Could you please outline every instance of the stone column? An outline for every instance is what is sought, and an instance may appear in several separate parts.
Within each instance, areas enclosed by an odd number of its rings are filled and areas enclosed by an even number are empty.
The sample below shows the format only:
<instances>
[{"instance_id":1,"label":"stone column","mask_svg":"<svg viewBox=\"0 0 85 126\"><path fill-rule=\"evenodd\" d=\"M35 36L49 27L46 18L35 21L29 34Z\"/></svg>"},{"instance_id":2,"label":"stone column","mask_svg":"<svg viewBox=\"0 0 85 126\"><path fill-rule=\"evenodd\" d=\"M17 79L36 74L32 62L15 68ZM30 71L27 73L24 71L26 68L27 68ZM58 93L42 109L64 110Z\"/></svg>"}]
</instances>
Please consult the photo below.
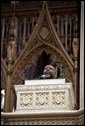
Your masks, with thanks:
<instances>
[{"instance_id":1,"label":"stone column","mask_svg":"<svg viewBox=\"0 0 85 126\"><path fill-rule=\"evenodd\" d=\"M12 80L12 75L13 71L12 70L12 66L16 58L16 40L15 42L16 34L16 25L15 27L16 22L16 18L14 16L11 20L10 29L9 41L7 47L7 56L8 66L7 81L6 87L5 98L5 102L4 111L7 112L12 112L13 106L12 108L13 103L12 105L13 101L13 94L12 87L13 89Z\"/></svg>"},{"instance_id":2,"label":"stone column","mask_svg":"<svg viewBox=\"0 0 85 126\"><path fill-rule=\"evenodd\" d=\"M79 93L80 100L80 106L78 107L83 108L84 108L84 1L81 1L81 20L80 24L81 22L80 27L80 88L79 86L80 94Z\"/></svg>"},{"instance_id":3,"label":"stone column","mask_svg":"<svg viewBox=\"0 0 85 126\"><path fill-rule=\"evenodd\" d=\"M11 65L9 65L9 73L8 71L7 75L8 73L7 82L5 94L5 98L4 111L7 112L11 112L12 111L11 104L12 95L10 94L12 94L11 87L12 89L11 78L11 74L10 69Z\"/></svg>"},{"instance_id":4,"label":"stone column","mask_svg":"<svg viewBox=\"0 0 85 126\"><path fill-rule=\"evenodd\" d=\"M78 109L79 107L79 88L78 77L79 79L78 74L78 61L79 47L79 38L75 38L77 37L73 38L72 47L73 47L74 61L74 88L75 102L75 109Z\"/></svg>"}]
</instances>

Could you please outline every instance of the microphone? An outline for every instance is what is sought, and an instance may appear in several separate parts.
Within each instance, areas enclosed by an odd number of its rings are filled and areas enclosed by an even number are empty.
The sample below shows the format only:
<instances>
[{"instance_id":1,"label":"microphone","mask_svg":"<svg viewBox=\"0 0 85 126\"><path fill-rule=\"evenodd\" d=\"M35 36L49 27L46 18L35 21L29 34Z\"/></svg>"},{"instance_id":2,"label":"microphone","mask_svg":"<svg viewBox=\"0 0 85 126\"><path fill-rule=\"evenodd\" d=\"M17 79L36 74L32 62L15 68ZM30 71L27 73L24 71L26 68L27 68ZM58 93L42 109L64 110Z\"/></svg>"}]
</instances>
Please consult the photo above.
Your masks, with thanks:
<instances>
[{"instance_id":1,"label":"microphone","mask_svg":"<svg viewBox=\"0 0 85 126\"><path fill-rule=\"evenodd\" d=\"M40 79L45 79L50 78L50 75L48 74L46 75L44 75L40 76Z\"/></svg>"}]
</instances>

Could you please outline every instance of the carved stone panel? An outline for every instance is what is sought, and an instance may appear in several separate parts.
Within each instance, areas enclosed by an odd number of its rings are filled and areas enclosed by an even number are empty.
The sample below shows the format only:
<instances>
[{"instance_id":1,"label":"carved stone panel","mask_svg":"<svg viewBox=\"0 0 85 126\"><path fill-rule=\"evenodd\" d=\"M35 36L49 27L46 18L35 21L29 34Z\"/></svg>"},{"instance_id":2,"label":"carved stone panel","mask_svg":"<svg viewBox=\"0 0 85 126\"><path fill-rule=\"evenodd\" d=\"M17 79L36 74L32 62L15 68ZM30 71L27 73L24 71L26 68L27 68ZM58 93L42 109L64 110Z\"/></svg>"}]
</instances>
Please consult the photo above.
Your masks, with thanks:
<instances>
[{"instance_id":1,"label":"carved stone panel","mask_svg":"<svg viewBox=\"0 0 85 126\"><path fill-rule=\"evenodd\" d=\"M33 100L33 93L20 93L20 106L24 107L26 106L30 107L28 106L32 106Z\"/></svg>"},{"instance_id":2,"label":"carved stone panel","mask_svg":"<svg viewBox=\"0 0 85 126\"><path fill-rule=\"evenodd\" d=\"M65 92L52 92L52 105L57 106L55 105L60 105L61 106L65 104Z\"/></svg>"},{"instance_id":3,"label":"carved stone panel","mask_svg":"<svg viewBox=\"0 0 85 126\"><path fill-rule=\"evenodd\" d=\"M46 80L26 80L26 85L15 85L15 89L17 96L17 103L16 112L19 111L27 111L25 112L30 111L32 112L37 111L47 111L47 110L51 111L58 110L56 111L63 110L70 110L74 109L74 102L75 104L74 98L74 94L73 90L72 85L71 83L65 83L65 79L48 79Z\"/></svg>"},{"instance_id":4,"label":"carved stone panel","mask_svg":"<svg viewBox=\"0 0 85 126\"><path fill-rule=\"evenodd\" d=\"M44 106L42 105L46 106L49 105L49 92L39 92L41 93L36 93L36 106Z\"/></svg>"}]
</instances>

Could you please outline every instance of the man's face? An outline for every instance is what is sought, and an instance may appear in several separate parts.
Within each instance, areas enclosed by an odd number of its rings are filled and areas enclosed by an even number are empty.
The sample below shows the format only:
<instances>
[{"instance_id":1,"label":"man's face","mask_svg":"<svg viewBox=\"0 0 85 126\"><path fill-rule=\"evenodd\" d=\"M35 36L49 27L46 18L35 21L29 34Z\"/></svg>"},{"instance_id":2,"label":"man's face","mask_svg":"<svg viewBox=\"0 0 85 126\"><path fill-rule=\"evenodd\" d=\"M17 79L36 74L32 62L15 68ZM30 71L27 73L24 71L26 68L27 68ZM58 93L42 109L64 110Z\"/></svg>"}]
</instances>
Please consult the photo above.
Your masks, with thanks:
<instances>
[{"instance_id":1,"label":"man's face","mask_svg":"<svg viewBox=\"0 0 85 126\"><path fill-rule=\"evenodd\" d=\"M43 74L46 75L51 75L49 76L54 77L56 72L54 67L51 65L47 65L44 69Z\"/></svg>"}]
</instances>

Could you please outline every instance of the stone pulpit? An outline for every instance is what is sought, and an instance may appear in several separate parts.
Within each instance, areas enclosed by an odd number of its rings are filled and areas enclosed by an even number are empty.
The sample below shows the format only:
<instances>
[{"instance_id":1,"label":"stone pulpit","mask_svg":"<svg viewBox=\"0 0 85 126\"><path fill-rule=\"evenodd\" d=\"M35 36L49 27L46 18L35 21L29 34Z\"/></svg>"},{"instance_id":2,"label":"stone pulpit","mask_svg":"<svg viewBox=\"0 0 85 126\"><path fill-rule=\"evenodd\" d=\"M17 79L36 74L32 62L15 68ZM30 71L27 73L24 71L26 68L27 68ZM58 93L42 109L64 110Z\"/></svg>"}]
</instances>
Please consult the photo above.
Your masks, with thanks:
<instances>
[{"instance_id":1,"label":"stone pulpit","mask_svg":"<svg viewBox=\"0 0 85 126\"><path fill-rule=\"evenodd\" d=\"M15 112L33 112L31 113L38 112L54 111L73 110L74 108L74 94L72 84L71 82L65 82L65 79L45 79L43 80L25 80L25 84L23 85L15 85L15 90L17 99L16 104L16 108Z\"/></svg>"}]
</instances>

